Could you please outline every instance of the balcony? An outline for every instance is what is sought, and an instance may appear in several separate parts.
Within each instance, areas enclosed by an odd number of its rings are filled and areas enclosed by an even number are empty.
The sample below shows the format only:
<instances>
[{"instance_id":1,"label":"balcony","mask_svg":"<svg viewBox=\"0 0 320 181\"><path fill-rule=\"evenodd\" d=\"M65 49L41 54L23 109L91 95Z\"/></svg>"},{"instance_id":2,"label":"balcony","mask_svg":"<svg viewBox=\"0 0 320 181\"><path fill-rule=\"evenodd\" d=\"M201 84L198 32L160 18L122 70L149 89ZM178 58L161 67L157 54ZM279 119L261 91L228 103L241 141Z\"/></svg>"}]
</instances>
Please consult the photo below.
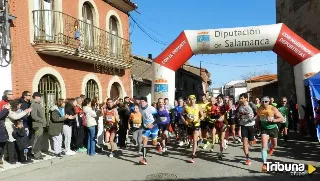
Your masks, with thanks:
<instances>
[{"instance_id":1,"label":"balcony","mask_svg":"<svg viewBox=\"0 0 320 181\"><path fill-rule=\"evenodd\" d=\"M99 28L61 12L49 10L35 10L33 13L34 37L34 42L33 47L39 54L43 54L71 59L93 64L103 64L112 67L122 69L126 69L132 67L131 50L131 42L116 35Z\"/></svg>"}]
</instances>

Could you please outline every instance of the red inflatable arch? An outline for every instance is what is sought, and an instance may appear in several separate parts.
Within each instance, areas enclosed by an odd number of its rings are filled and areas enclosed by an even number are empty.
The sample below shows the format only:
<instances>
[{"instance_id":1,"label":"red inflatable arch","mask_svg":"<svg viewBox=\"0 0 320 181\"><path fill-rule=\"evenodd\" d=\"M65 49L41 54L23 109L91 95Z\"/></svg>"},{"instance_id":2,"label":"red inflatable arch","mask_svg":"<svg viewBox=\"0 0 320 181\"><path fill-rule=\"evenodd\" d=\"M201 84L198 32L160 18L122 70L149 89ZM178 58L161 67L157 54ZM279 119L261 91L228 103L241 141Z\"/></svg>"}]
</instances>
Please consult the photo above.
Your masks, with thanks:
<instances>
[{"instance_id":1,"label":"red inflatable arch","mask_svg":"<svg viewBox=\"0 0 320 181\"><path fill-rule=\"evenodd\" d=\"M153 60L153 66L154 74L152 86L153 100L156 100L161 97L168 97L171 103L173 103L175 91L175 71L179 69L186 61L196 54L206 54L229 53L243 52L264 51L272 50L282 58L294 67L295 81L298 105L304 105L305 105L305 92L303 82L309 75L320 71L320 57L319 50L314 47L293 32L285 24L276 24L272 25L269 25L246 27L219 29L197 30L185 30L157 57ZM299 107L300 118L303 118L304 114L300 106Z\"/></svg>"}]
</instances>

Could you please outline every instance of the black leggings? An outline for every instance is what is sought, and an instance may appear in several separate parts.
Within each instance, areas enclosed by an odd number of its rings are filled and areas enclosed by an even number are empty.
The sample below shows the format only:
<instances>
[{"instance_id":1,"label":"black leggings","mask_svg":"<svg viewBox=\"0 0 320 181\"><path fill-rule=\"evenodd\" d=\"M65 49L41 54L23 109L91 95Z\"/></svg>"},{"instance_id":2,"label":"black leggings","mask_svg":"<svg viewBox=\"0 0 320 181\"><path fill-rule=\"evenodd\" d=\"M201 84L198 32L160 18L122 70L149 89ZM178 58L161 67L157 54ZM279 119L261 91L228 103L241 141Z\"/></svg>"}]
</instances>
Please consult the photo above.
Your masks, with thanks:
<instances>
[{"instance_id":1,"label":"black leggings","mask_svg":"<svg viewBox=\"0 0 320 181\"><path fill-rule=\"evenodd\" d=\"M6 142L0 142L0 160L2 160L4 153L4 148L6 144Z\"/></svg>"}]
</instances>

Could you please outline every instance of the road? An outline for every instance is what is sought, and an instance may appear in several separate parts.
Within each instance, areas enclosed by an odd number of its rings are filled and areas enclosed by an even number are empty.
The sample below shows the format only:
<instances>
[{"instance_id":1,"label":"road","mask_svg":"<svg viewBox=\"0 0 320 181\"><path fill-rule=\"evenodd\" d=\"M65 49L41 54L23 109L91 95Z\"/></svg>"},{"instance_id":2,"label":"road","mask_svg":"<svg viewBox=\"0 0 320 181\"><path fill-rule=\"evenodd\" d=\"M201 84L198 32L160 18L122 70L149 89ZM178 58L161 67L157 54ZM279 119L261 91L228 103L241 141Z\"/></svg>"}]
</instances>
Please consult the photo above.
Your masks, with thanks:
<instances>
[{"instance_id":1,"label":"road","mask_svg":"<svg viewBox=\"0 0 320 181\"><path fill-rule=\"evenodd\" d=\"M29 165L0 172L0 181L19 181L23 180L42 181L104 181L108 180L112 181L125 180L129 181L142 180L200 180L244 180L248 181L255 180L279 180L283 181L288 180L320 180L320 174L314 173L313 175L298 177L292 177L288 174L270 173L261 173L260 145L258 144L251 148L251 153L252 165L248 166L244 164L244 157L240 144L236 145L230 144L224 155L224 160L221 161L217 159L218 146L215 147L215 152L211 153L207 150L202 150L198 153L195 164L187 163L188 158L191 154L191 149L173 147L169 147L169 154L165 155L157 153L156 149L152 148L147 156L148 161L148 165L136 165L140 158L134 150L136 148L131 145L125 150L117 150L117 157L109 158L106 154L102 154L94 156L88 156L84 154L78 154L74 156L61 159L56 158ZM315 143L303 141L290 141L287 148L280 147L275 151L274 155L269 157L270 161L276 161L288 163L296 163L311 164L318 167L318 172L320 173L320 155L319 153L320 147L319 143Z\"/></svg>"}]
</instances>

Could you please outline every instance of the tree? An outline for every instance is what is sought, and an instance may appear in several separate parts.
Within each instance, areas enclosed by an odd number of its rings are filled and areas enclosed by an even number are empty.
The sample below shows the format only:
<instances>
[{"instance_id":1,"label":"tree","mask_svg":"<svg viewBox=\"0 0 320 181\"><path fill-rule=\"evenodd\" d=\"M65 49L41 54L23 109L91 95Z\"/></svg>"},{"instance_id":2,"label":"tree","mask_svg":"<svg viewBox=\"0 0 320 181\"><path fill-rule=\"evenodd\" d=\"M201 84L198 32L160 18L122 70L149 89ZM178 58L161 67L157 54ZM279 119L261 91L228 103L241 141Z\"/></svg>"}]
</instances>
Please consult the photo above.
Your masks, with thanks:
<instances>
[{"instance_id":1,"label":"tree","mask_svg":"<svg viewBox=\"0 0 320 181\"><path fill-rule=\"evenodd\" d=\"M272 74L272 72L267 70L259 72L248 72L242 75L241 76L242 79L245 80L251 79L251 78L259 76L268 74Z\"/></svg>"}]
</instances>

